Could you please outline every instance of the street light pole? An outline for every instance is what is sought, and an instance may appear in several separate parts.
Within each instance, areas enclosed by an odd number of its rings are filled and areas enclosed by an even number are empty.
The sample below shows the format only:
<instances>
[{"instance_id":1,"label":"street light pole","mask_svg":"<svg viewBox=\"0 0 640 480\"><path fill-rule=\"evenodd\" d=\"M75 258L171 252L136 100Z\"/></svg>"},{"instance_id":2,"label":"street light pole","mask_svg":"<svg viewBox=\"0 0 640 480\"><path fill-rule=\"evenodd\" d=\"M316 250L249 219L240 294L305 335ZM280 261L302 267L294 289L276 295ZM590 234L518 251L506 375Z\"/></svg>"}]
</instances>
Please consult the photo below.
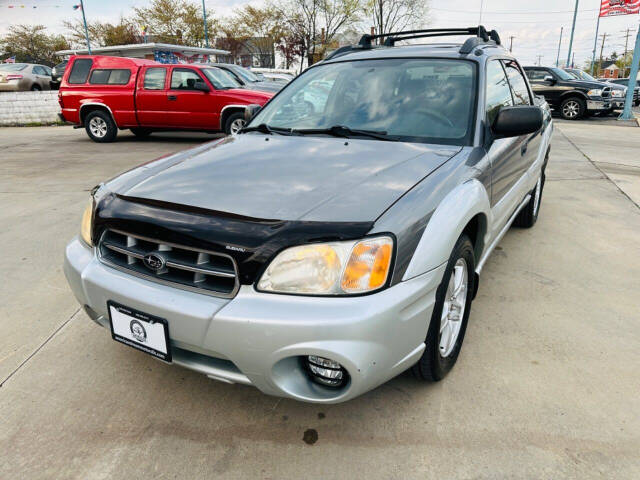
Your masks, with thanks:
<instances>
[{"instance_id":1,"label":"street light pole","mask_svg":"<svg viewBox=\"0 0 640 480\"><path fill-rule=\"evenodd\" d=\"M572 46L574 35L577 15L579 3L579 0L576 0L575 5L572 28L570 37L570 41L567 59L566 63L566 67L568 68L571 60Z\"/></svg>"},{"instance_id":2,"label":"street light pole","mask_svg":"<svg viewBox=\"0 0 640 480\"><path fill-rule=\"evenodd\" d=\"M563 27L562 25L561 29L559 41L558 45L558 49L556 63L556 67L559 67L559 58L561 46L562 39L563 33Z\"/></svg>"},{"instance_id":3,"label":"street light pole","mask_svg":"<svg viewBox=\"0 0 640 480\"><path fill-rule=\"evenodd\" d=\"M209 48L208 31L207 22L206 11L205 0L202 0L203 12L204 29L205 37L205 44L207 48Z\"/></svg>"},{"instance_id":4,"label":"street light pole","mask_svg":"<svg viewBox=\"0 0 640 480\"><path fill-rule=\"evenodd\" d=\"M83 0L80 0L80 5L82 12L84 26L86 41L87 42L88 54L90 55L92 54L89 37L88 32L87 22L86 20L85 11L83 3Z\"/></svg>"},{"instance_id":5,"label":"street light pole","mask_svg":"<svg viewBox=\"0 0 640 480\"><path fill-rule=\"evenodd\" d=\"M600 16L600 12L598 12L598 16L597 21L595 38L594 43L594 47L593 49L591 71L592 69L591 75L595 77L595 57L596 53L599 29Z\"/></svg>"}]
</instances>

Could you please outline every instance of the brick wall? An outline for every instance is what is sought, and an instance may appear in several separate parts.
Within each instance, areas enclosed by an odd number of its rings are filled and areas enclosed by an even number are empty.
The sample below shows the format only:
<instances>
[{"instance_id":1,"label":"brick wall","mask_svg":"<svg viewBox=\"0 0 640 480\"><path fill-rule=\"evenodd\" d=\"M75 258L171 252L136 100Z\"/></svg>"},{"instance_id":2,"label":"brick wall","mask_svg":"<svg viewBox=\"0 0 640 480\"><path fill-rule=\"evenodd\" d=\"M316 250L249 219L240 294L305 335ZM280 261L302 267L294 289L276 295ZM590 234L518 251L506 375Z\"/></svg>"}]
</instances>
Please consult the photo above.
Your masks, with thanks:
<instances>
[{"instance_id":1,"label":"brick wall","mask_svg":"<svg viewBox=\"0 0 640 480\"><path fill-rule=\"evenodd\" d=\"M57 114L61 111L57 99L58 91L30 91L28 92L0 92L0 126L16 126L37 123L51 124L58 121Z\"/></svg>"}]
</instances>

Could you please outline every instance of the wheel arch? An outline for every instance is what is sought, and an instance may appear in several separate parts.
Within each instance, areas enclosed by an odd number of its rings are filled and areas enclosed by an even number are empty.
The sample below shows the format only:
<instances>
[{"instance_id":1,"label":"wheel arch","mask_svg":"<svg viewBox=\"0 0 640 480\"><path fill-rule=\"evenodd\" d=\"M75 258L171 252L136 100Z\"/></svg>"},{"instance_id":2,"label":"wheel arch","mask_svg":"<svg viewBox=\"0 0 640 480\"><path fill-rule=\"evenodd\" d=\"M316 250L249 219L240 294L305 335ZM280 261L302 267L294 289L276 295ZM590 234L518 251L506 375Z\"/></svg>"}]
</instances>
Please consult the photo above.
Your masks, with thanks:
<instances>
[{"instance_id":1,"label":"wheel arch","mask_svg":"<svg viewBox=\"0 0 640 480\"><path fill-rule=\"evenodd\" d=\"M561 102L570 97L576 97L586 102L588 100L588 96L583 92L579 90L573 90L565 92L561 95L558 104L558 106Z\"/></svg>"},{"instance_id":2,"label":"wheel arch","mask_svg":"<svg viewBox=\"0 0 640 480\"><path fill-rule=\"evenodd\" d=\"M429 220L414 252L410 262L403 276L403 280L407 280L437 267L447 261L458 238L464 233L468 234L474 246L474 251L476 258L480 258L484 250L487 238L488 227L491 221L491 212L488 192L482 183L475 178L455 187L439 204Z\"/></svg>"},{"instance_id":3,"label":"wheel arch","mask_svg":"<svg viewBox=\"0 0 640 480\"><path fill-rule=\"evenodd\" d=\"M245 112L246 105L235 104L226 105L226 106L222 108L220 116L220 130L224 130L228 117L232 114L238 112Z\"/></svg>"},{"instance_id":4,"label":"wheel arch","mask_svg":"<svg viewBox=\"0 0 640 480\"><path fill-rule=\"evenodd\" d=\"M116 127L118 126L114 116L110 108L106 105L102 103L94 102L86 102L81 105L79 111L79 117L80 125L84 125L85 117L90 113L98 110L103 111L109 114Z\"/></svg>"}]
</instances>

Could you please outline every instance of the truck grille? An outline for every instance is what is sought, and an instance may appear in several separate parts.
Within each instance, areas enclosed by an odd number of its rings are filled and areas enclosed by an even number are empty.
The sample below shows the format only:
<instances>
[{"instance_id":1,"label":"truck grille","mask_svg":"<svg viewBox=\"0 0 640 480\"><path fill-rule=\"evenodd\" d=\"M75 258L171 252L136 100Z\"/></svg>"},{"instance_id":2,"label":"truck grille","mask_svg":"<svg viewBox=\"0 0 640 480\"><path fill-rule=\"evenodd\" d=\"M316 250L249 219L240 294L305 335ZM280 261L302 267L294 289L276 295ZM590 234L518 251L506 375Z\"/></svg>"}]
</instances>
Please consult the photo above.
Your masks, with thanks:
<instances>
[{"instance_id":1,"label":"truck grille","mask_svg":"<svg viewBox=\"0 0 640 480\"><path fill-rule=\"evenodd\" d=\"M115 230L106 230L101 237L98 246L99 257L102 262L118 269L126 271L150 280L201 293L227 298L235 295L239 287L236 263L230 256L215 252L195 249L151 239Z\"/></svg>"},{"instance_id":2,"label":"truck grille","mask_svg":"<svg viewBox=\"0 0 640 480\"><path fill-rule=\"evenodd\" d=\"M611 89L610 87L606 87L602 89L602 97L605 98L609 98L612 96L611 93Z\"/></svg>"}]
</instances>

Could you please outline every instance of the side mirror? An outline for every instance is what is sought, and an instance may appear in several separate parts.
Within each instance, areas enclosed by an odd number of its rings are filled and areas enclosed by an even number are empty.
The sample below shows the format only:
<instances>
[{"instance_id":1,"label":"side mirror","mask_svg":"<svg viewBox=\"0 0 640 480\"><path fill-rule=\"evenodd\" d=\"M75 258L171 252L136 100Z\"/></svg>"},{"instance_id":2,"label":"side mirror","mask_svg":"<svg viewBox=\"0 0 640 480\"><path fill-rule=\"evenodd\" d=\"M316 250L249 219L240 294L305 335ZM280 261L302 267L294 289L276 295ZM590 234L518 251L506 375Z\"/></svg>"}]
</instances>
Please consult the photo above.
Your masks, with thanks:
<instances>
[{"instance_id":1,"label":"side mirror","mask_svg":"<svg viewBox=\"0 0 640 480\"><path fill-rule=\"evenodd\" d=\"M204 92L208 92L211 90L210 89L206 83L202 82L196 82L193 87L195 90Z\"/></svg>"},{"instance_id":2,"label":"side mirror","mask_svg":"<svg viewBox=\"0 0 640 480\"><path fill-rule=\"evenodd\" d=\"M500 110L491 127L494 138L501 138L514 137L533 133L541 129L543 125L543 114L542 109L536 106L516 106L514 107L504 107Z\"/></svg>"},{"instance_id":3,"label":"side mirror","mask_svg":"<svg viewBox=\"0 0 640 480\"><path fill-rule=\"evenodd\" d=\"M548 83L552 85L556 83L556 79L552 76L550 75L548 75L544 77L544 82Z\"/></svg>"},{"instance_id":4,"label":"side mirror","mask_svg":"<svg viewBox=\"0 0 640 480\"><path fill-rule=\"evenodd\" d=\"M247 123L253 119L257 113L262 109L261 105L255 104L251 104L246 106L245 105L244 118Z\"/></svg>"}]
</instances>

